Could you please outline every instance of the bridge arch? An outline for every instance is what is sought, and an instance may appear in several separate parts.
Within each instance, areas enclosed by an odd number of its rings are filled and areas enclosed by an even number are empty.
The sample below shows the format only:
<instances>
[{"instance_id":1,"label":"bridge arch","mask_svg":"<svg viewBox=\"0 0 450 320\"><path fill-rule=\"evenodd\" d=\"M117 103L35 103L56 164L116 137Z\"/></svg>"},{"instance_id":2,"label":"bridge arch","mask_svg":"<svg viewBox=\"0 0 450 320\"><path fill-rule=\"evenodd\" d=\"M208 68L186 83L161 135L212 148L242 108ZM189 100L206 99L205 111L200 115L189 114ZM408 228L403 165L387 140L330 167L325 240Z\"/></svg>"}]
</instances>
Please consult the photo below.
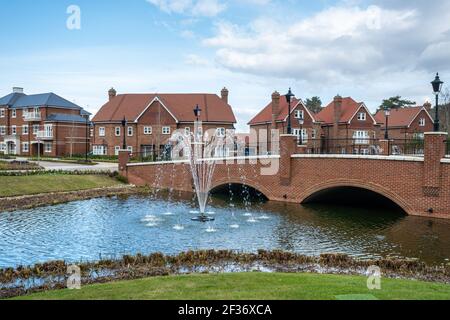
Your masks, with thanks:
<instances>
[{"instance_id":1,"label":"bridge arch","mask_svg":"<svg viewBox=\"0 0 450 320\"><path fill-rule=\"evenodd\" d=\"M381 196L389 200L396 205L401 209L408 215L413 215L414 211L408 203L400 196L396 193L380 185L365 181L351 180L346 179L344 180L333 180L318 184L306 189L300 196L300 203L306 203L313 197L321 192L333 189L342 188L355 188L372 192Z\"/></svg>"},{"instance_id":2,"label":"bridge arch","mask_svg":"<svg viewBox=\"0 0 450 320\"><path fill-rule=\"evenodd\" d=\"M219 189L222 187L227 187L230 185L238 185L250 187L262 195L269 200L273 199L272 193L265 187L261 185L257 182L250 179L241 180L237 179L218 179L220 180L215 180L212 186L211 187L211 192L214 193L214 191Z\"/></svg>"}]
</instances>

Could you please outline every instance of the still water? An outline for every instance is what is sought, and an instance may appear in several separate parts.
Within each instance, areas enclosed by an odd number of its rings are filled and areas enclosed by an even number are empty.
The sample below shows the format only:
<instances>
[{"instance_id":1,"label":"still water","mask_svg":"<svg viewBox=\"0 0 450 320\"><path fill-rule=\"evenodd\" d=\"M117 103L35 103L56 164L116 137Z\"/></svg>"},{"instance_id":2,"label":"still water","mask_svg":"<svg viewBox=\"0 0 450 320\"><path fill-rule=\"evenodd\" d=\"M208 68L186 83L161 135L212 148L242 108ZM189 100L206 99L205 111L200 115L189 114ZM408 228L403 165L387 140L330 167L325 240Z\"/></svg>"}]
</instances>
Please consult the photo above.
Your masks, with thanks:
<instances>
[{"instance_id":1,"label":"still water","mask_svg":"<svg viewBox=\"0 0 450 320\"><path fill-rule=\"evenodd\" d=\"M430 264L448 263L450 255L450 221L406 216L398 212L381 209L359 209L329 205L310 205L306 206L258 201L234 204L217 197L212 199L209 208L216 219L213 223L203 224L189 220L196 215L194 202L190 196L172 195L170 199L133 196L125 198L102 198L22 211L0 213L0 267L14 267L20 265L28 265L51 260L64 260L75 262L97 260L102 257L117 257L127 254L162 252L168 254L174 254L191 249L230 249L251 252L261 249L282 249L309 255L334 252L345 253L361 258L389 257L417 258Z\"/></svg>"}]
</instances>

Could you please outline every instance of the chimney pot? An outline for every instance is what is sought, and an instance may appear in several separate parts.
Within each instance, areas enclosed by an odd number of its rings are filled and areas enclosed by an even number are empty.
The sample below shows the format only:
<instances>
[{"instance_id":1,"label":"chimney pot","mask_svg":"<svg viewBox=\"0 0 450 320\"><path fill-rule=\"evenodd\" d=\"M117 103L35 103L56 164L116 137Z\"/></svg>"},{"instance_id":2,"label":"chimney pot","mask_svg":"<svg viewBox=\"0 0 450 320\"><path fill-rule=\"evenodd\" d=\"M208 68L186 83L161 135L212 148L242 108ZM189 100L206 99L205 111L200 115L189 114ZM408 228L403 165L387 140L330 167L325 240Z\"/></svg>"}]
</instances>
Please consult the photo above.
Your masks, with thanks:
<instances>
[{"instance_id":1,"label":"chimney pot","mask_svg":"<svg viewBox=\"0 0 450 320\"><path fill-rule=\"evenodd\" d=\"M340 121L342 113L342 106L343 98L339 95L337 95L334 99L334 110L335 124L338 125Z\"/></svg>"},{"instance_id":2,"label":"chimney pot","mask_svg":"<svg viewBox=\"0 0 450 320\"><path fill-rule=\"evenodd\" d=\"M221 92L221 98L224 102L228 104L229 94L229 90L225 87L224 87Z\"/></svg>"},{"instance_id":3,"label":"chimney pot","mask_svg":"<svg viewBox=\"0 0 450 320\"><path fill-rule=\"evenodd\" d=\"M114 98L116 97L117 93L115 89L113 88L112 88L108 91L109 101L110 101Z\"/></svg>"},{"instance_id":4,"label":"chimney pot","mask_svg":"<svg viewBox=\"0 0 450 320\"><path fill-rule=\"evenodd\" d=\"M280 100L281 96L279 92L275 91L272 95L272 125L274 130L276 127L276 120L279 114L280 110Z\"/></svg>"},{"instance_id":5,"label":"chimney pot","mask_svg":"<svg viewBox=\"0 0 450 320\"><path fill-rule=\"evenodd\" d=\"M432 104L431 103L427 101L427 102L424 103L423 107L429 112L430 112L432 108Z\"/></svg>"}]
</instances>

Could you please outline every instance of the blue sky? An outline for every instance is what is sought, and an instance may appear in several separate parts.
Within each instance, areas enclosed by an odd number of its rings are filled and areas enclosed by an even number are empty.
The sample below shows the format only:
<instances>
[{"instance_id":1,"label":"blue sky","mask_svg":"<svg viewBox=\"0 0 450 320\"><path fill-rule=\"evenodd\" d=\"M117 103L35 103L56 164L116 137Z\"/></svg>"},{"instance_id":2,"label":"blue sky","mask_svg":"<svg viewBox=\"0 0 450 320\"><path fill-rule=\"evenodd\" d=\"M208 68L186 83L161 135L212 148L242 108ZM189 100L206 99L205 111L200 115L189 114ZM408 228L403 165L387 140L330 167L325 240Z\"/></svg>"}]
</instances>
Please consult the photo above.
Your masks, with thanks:
<instances>
[{"instance_id":1,"label":"blue sky","mask_svg":"<svg viewBox=\"0 0 450 320\"><path fill-rule=\"evenodd\" d=\"M364 102L374 110L383 98L399 94L420 103L431 98L429 83L436 71L440 71L444 82L450 73L450 62L448 56L450 49L450 6L448 1L435 0L432 7L426 1L375 0L315 1L237 0L35 0L0 0L0 38L4 44L0 54L0 95L7 95L13 86L24 86L26 93L55 92L94 112L106 101L107 90L114 86L119 93L136 92L219 92L223 86L229 87L231 103L239 120L238 130L245 131L247 121L267 104L274 89L284 93L291 86L298 97L305 99L318 94L326 104L338 93ZM65 26L69 15L66 11L70 5L77 5L81 11L81 30L70 30Z\"/></svg>"}]
</instances>

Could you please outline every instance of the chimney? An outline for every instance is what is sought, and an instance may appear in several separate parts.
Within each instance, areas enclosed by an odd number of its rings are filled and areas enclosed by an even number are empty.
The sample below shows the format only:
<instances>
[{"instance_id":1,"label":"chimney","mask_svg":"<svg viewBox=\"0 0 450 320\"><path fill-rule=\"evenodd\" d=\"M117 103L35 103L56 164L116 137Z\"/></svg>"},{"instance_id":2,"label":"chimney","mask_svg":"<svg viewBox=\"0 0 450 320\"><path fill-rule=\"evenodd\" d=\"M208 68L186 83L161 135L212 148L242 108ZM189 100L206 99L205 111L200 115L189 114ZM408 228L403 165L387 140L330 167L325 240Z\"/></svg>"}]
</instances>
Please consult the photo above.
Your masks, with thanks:
<instances>
[{"instance_id":1,"label":"chimney","mask_svg":"<svg viewBox=\"0 0 450 320\"><path fill-rule=\"evenodd\" d=\"M20 87L14 87L12 88L13 92L14 93L18 93L22 94L24 93L24 89Z\"/></svg>"},{"instance_id":2,"label":"chimney","mask_svg":"<svg viewBox=\"0 0 450 320\"><path fill-rule=\"evenodd\" d=\"M279 94L276 90L272 95L272 125L273 129L276 129L276 120L279 114L280 110L280 92Z\"/></svg>"},{"instance_id":3,"label":"chimney","mask_svg":"<svg viewBox=\"0 0 450 320\"><path fill-rule=\"evenodd\" d=\"M339 95L337 95L334 99L334 121L336 125L339 124L341 118L342 112L342 104L343 100L341 96Z\"/></svg>"},{"instance_id":4,"label":"chimney","mask_svg":"<svg viewBox=\"0 0 450 320\"><path fill-rule=\"evenodd\" d=\"M427 101L427 102L424 103L423 107L429 112L430 112L432 108L432 104L431 103Z\"/></svg>"},{"instance_id":5,"label":"chimney","mask_svg":"<svg viewBox=\"0 0 450 320\"><path fill-rule=\"evenodd\" d=\"M109 101L113 100L112 99L116 97L117 93L115 89L113 88L111 88L108 92L109 97Z\"/></svg>"},{"instance_id":6,"label":"chimney","mask_svg":"<svg viewBox=\"0 0 450 320\"><path fill-rule=\"evenodd\" d=\"M226 87L224 87L221 92L221 98L224 102L228 104L229 91L228 90Z\"/></svg>"}]
</instances>

